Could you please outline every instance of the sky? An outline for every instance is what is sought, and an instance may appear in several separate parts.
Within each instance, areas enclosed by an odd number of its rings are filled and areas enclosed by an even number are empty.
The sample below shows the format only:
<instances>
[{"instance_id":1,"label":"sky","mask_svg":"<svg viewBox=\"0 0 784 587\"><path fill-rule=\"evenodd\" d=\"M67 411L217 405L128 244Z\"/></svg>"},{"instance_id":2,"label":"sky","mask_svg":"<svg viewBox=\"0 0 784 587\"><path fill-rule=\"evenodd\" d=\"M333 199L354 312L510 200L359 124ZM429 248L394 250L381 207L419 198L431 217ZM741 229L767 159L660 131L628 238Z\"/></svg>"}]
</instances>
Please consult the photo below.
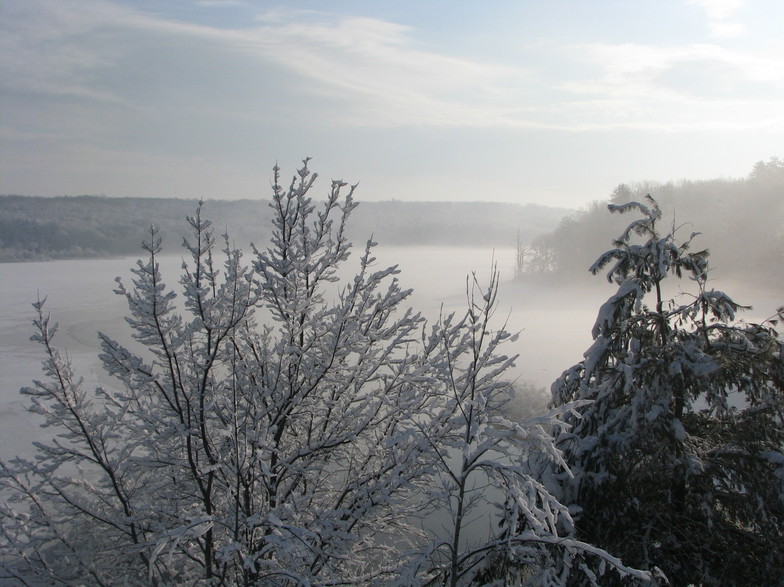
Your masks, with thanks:
<instances>
[{"instance_id":1,"label":"sky","mask_svg":"<svg viewBox=\"0 0 784 587\"><path fill-rule=\"evenodd\" d=\"M609 196L618 183L745 177L757 161L784 154L784 4L779 0L364 0L275 2L243 0L0 0L0 194L125 196L234 199L269 197L272 168L277 163L288 178L307 156L320 177L358 183L357 200L497 201L578 207Z\"/></svg>"}]
</instances>

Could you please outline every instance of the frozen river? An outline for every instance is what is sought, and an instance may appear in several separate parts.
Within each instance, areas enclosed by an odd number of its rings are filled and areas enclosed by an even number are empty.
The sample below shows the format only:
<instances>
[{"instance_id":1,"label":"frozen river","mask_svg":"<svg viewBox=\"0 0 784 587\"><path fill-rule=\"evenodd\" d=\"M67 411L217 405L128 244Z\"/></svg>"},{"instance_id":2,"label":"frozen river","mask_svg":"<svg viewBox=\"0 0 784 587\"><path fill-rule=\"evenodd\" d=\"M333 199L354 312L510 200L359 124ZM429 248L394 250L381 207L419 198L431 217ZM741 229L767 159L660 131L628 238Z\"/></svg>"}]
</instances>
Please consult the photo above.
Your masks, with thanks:
<instances>
[{"instance_id":1,"label":"frozen river","mask_svg":"<svg viewBox=\"0 0 784 587\"><path fill-rule=\"evenodd\" d=\"M30 443L46 432L39 428L39 421L23 409L27 399L19 395L19 389L42 376L40 365L42 354L40 346L30 341L34 311L31 305L39 296L48 298L46 308L60 325L57 346L65 350L87 382L94 385L101 375L97 355L98 347L97 332L102 331L122 341L129 339L123 318L126 308L124 298L113 293L115 275L128 281L134 258L27 263L0 264L0 455L3 459L18 453L29 453ZM541 290L513 281L515 253L512 249L495 250L474 248L421 247L379 247L375 249L379 267L399 263L401 271L399 278L403 287L415 289L408 303L432 320L441 312L462 311L465 307L466 275L475 270L481 283L487 283L492 261L496 262L502 277L495 326L507 325L507 330L520 333L518 340L506 348L507 354L520 354L513 376L539 390L524 392L530 397L519 397L521 404L543 405L545 397L543 390L566 368L578 361L590 343L590 331L598 309L613 289L596 277L597 286L585 291ZM756 311L747 317L757 319L770 316L783 299L775 299L775 293L740 294L735 288L725 286L726 291L742 302L757 304ZM176 288L182 257L163 257L162 268L166 283Z\"/></svg>"}]
</instances>

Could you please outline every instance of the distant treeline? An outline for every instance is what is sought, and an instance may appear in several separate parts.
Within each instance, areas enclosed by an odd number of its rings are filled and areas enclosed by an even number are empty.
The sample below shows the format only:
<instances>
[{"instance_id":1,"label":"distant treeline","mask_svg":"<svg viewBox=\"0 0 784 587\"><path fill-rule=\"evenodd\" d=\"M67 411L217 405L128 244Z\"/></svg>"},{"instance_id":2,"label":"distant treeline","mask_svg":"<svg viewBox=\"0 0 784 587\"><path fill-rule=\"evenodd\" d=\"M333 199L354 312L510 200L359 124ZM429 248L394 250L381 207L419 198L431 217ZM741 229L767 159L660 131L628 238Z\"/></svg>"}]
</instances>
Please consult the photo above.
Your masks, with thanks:
<instances>
[{"instance_id":1,"label":"distant treeline","mask_svg":"<svg viewBox=\"0 0 784 587\"><path fill-rule=\"evenodd\" d=\"M694 231L702 233L693 240L692 248L709 249L712 277L752 280L756 283L777 286L784 284L784 161L772 157L768 162L758 162L746 179L718 179L706 181L652 182L618 186L607 201L594 202L586 210L565 217L553 231L540 235L528 244L518 244L518 272L524 276L547 275L557 279L571 280L588 274L588 269L609 244L607 235L620 234L630 220L625 215L609 214L607 203L620 204L632 201L642 201L647 193L659 202L663 212L660 228L669 225L677 229L677 239L686 241Z\"/></svg>"},{"instance_id":2,"label":"distant treeline","mask_svg":"<svg viewBox=\"0 0 784 587\"><path fill-rule=\"evenodd\" d=\"M148 238L151 224L159 227L166 252L179 253L183 236L187 233L186 216L194 214L198 204L197 200L159 198L113 198L101 196L75 196L45 197L8 195L0 197L0 261L13 261L131 255L139 253L142 241ZM444 245L513 247L518 234L526 243L555 227L572 210L545 206L496 203L416 202L362 202L353 213L351 238L359 245L372 235L375 241L388 245ZM228 230L231 240L238 248L246 248L251 241L262 247L269 241L270 211L267 200L242 200L234 201L210 200L205 202L203 214L213 222L216 238Z\"/></svg>"}]
</instances>

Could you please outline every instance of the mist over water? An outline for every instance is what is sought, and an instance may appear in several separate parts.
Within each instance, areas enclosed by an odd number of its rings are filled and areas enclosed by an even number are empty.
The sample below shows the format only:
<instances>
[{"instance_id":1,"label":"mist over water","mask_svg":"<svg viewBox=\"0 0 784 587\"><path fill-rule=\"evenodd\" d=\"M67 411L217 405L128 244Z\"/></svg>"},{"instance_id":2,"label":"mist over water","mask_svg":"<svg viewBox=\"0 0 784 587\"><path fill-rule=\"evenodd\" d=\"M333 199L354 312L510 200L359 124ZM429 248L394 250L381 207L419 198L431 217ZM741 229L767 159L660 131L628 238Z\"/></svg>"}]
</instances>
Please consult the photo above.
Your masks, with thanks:
<instances>
[{"instance_id":1,"label":"mist over water","mask_svg":"<svg viewBox=\"0 0 784 587\"><path fill-rule=\"evenodd\" d=\"M512 415L523 417L544 408L549 396L549 385L567 368L579 361L591 342L590 332L600 306L614 290L602 277L594 277L590 287L550 286L514 279L515 249L384 246L374 248L375 270L398 264L400 271L399 280L403 289L414 289L404 305L421 312L431 322L452 311L460 315L466 310L466 278L474 272L481 287L487 288L494 263L501 275L494 326L520 335L517 340L501 348L507 355L520 355L509 377L515 379L519 395L510 407ZM39 296L47 298L46 309L61 326L55 340L58 347L69 354L79 376L84 376L88 387L113 383L101 370L97 333L101 331L125 343L131 342L130 329L123 319L128 309L124 298L113 293L115 276L121 276L128 285L136 258L105 259L0 264L0 404L0 457L31 453L30 443L48 432L40 427L40 420L25 411L27 399L19 394L19 389L42 377L41 366L43 355L40 345L29 340L35 312L31 305ZM754 304L754 310L740 317L760 321L773 314L782 292L756 288L754 284L723 282L714 284L743 304ZM177 291L183 256L170 255L159 258L165 283ZM338 288L356 273L362 248L357 245L341 272Z\"/></svg>"},{"instance_id":2,"label":"mist over water","mask_svg":"<svg viewBox=\"0 0 784 587\"><path fill-rule=\"evenodd\" d=\"M442 313L462 315L467 309L467 281L475 277L483 291L489 284L493 267L499 271L500 281L494 326L520 335L518 339L501 348L508 355L520 354L511 375L524 387L547 388L563 370L581 359L582 353L590 343L590 331L599 306L612 290L597 278L598 287L585 288L579 292L573 292L561 287L554 288L515 279L515 250L510 248L410 247L382 247L376 247L377 268L398 264L400 272L398 278L403 288L414 288L406 304L421 312L430 321L437 320Z\"/></svg>"}]
</instances>

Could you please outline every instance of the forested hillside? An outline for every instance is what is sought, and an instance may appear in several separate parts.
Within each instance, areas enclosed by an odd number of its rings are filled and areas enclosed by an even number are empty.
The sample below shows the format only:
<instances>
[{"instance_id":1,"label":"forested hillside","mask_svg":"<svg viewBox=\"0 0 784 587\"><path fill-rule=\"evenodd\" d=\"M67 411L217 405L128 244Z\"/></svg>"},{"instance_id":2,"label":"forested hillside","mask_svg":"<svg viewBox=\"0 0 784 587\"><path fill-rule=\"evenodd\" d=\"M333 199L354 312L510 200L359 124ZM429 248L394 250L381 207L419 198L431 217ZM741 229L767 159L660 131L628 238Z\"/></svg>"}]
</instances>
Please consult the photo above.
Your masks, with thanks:
<instances>
[{"instance_id":1,"label":"forested hillside","mask_svg":"<svg viewBox=\"0 0 784 587\"><path fill-rule=\"evenodd\" d=\"M146 198L115 198L92 196L54 197L0 196L0 261L12 261L138 254L142 240L148 236L150 225L155 224L166 238L165 248L178 251L183 234L184 218L196 210L197 200ZM388 201L384 202L364 202L354 211L350 237L362 243L371 235L382 245L481 245L513 247L518 233L525 243L553 228L572 210L544 206L495 203L415 202ZM213 221L219 234L228 226L235 245L244 249L250 241L267 242L271 211L266 200L217 201L211 200L205 203L205 211Z\"/></svg>"},{"instance_id":2,"label":"forested hillside","mask_svg":"<svg viewBox=\"0 0 784 587\"><path fill-rule=\"evenodd\" d=\"M648 193L657 200L663 212L663 221L675 227L683 240L696 230L703 234L695 239L694 247L710 249L712 277L743 279L774 285L784 283L784 161L774 158L766 162L758 162L746 179L718 179L706 181L652 182L618 186L607 201L595 202L584 211L565 217L554 231L539 236L528 246L521 245L518 256L518 270L525 275L548 275L571 280L579 276L589 277L588 268L609 243L607 235L619 232L627 223L627 218L607 213L607 203L621 204L633 200L642 201Z\"/></svg>"}]
</instances>

